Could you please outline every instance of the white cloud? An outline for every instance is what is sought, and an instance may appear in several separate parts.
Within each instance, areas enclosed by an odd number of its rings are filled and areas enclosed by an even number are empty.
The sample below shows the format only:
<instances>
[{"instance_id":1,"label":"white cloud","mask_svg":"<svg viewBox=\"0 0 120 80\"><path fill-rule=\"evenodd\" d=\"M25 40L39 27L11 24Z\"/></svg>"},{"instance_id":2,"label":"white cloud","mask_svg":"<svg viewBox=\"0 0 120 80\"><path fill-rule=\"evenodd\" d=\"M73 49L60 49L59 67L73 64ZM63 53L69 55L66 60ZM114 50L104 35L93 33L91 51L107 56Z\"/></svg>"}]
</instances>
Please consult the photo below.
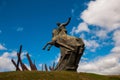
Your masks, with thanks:
<instances>
[{"instance_id":1,"label":"white cloud","mask_svg":"<svg viewBox=\"0 0 120 80\"><path fill-rule=\"evenodd\" d=\"M43 64L38 64L39 71L40 70L42 70L43 66Z\"/></svg>"},{"instance_id":2,"label":"white cloud","mask_svg":"<svg viewBox=\"0 0 120 80\"><path fill-rule=\"evenodd\" d=\"M27 51L22 51L21 55L21 59L25 59L26 57ZM31 55L30 54L30 56L31 56Z\"/></svg>"},{"instance_id":3,"label":"white cloud","mask_svg":"<svg viewBox=\"0 0 120 80\"><path fill-rule=\"evenodd\" d=\"M108 31L110 31L116 29L120 27L120 4L119 6L120 0L109 0L109 3L108 0L97 0L95 1L90 1L89 5L88 3L88 8L82 12L81 17L84 21L85 22L92 25L96 25L106 29Z\"/></svg>"},{"instance_id":4,"label":"white cloud","mask_svg":"<svg viewBox=\"0 0 120 80\"><path fill-rule=\"evenodd\" d=\"M120 51L120 46L116 46L118 47L114 47L112 50L112 52L119 53Z\"/></svg>"},{"instance_id":5,"label":"white cloud","mask_svg":"<svg viewBox=\"0 0 120 80\"><path fill-rule=\"evenodd\" d=\"M116 30L113 35L113 39L115 43L114 45L116 46L111 50L113 53L118 53L119 55L120 51L120 30Z\"/></svg>"},{"instance_id":6,"label":"white cloud","mask_svg":"<svg viewBox=\"0 0 120 80\"><path fill-rule=\"evenodd\" d=\"M81 57L81 61L87 61L88 59L89 58Z\"/></svg>"},{"instance_id":7,"label":"white cloud","mask_svg":"<svg viewBox=\"0 0 120 80\"><path fill-rule=\"evenodd\" d=\"M98 30L100 31L96 31L96 36L97 36L101 39L105 39L109 36L107 36L107 32L104 30Z\"/></svg>"},{"instance_id":8,"label":"white cloud","mask_svg":"<svg viewBox=\"0 0 120 80\"><path fill-rule=\"evenodd\" d=\"M43 64L42 64L37 65L41 68Z\"/></svg>"},{"instance_id":9,"label":"white cloud","mask_svg":"<svg viewBox=\"0 0 120 80\"><path fill-rule=\"evenodd\" d=\"M113 75L118 74L120 74L119 69L120 71L120 54L114 53L112 53L104 57L100 57L100 58L93 60L95 61L88 62L84 62L80 63L78 68L78 72L87 72L101 74L110 75L115 74Z\"/></svg>"},{"instance_id":10,"label":"white cloud","mask_svg":"<svg viewBox=\"0 0 120 80\"><path fill-rule=\"evenodd\" d=\"M0 45L0 50L7 50L7 48L5 48L1 43Z\"/></svg>"},{"instance_id":11,"label":"white cloud","mask_svg":"<svg viewBox=\"0 0 120 80\"><path fill-rule=\"evenodd\" d=\"M60 56L62 54L58 53L58 55L56 57L54 62L57 63L59 62Z\"/></svg>"},{"instance_id":12,"label":"white cloud","mask_svg":"<svg viewBox=\"0 0 120 80\"><path fill-rule=\"evenodd\" d=\"M120 5L119 7L120 0L109 0L109 3L108 0L98 0L94 1L90 1L89 5L88 3L88 8L82 12L81 17L84 21L86 23L90 25L94 25L99 26L102 30L94 32L96 33L95 35L102 39L108 38L107 33L113 31L115 32L112 32L113 36L110 36L110 38L112 38L114 42L114 46L111 50L111 52L107 55L102 57L96 58L98 59L93 59L93 61L87 62L85 61L80 63L78 68L78 72L87 72L101 74L111 75L120 74L120 53L119 55L120 51L120 29L119 31L120 27ZM89 41L86 41L85 39L86 46L91 49L90 47L94 46L98 47L99 45L100 44L94 45L90 45L93 44ZM92 42L95 43L97 42Z\"/></svg>"},{"instance_id":13,"label":"white cloud","mask_svg":"<svg viewBox=\"0 0 120 80\"><path fill-rule=\"evenodd\" d=\"M76 34L81 32L84 31L89 32L89 29L87 24L85 23L80 23L75 31Z\"/></svg>"},{"instance_id":14,"label":"white cloud","mask_svg":"<svg viewBox=\"0 0 120 80\"><path fill-rule=\"evenodd\" d=\"M113 39L115 42L115 46L120 46L120 30L116 30L113 35Z\"/></svg>"},{"instance_id":15,"label":"white cloud","mask_svg":"<svg viewBox=\"0 0 120 80\"><path fill-rule=\"evenodd\" d=\"M15 51L11 51L13 52L4 52L3 55L0 56L0 72L9 71L15 71L15 67L11 61L11 59L14 59L16 63L17 57L17 52ZM22 52L21 57L22 60L25 58L26 52ZM25 64L28 68L29 69L31 68L26 64Z\"/></svg>"},{"instance_id":16,"label":"white cloud","mask_svg":"<svg viewBox=\"0 0 120 80\"><path fill-rule=\"evenodd\" d=\"M11 53L6 52L2 53L4 54L0 56L0 72L7 71L11 71L15 70L15 68L11 61L11 59L16 57L17 55L16 56L16 51L12 51Z\"/></svg>"},{"instance_id":17,"label":"white cloud","mask_svg":"<svg viewBox=\"0 0 120 80\"><path fill-rule=\"evenodd\" d=\"M17 30L19 32L23 31L24 28L22 27L18 27Z\"/></svg>"},{"instance_id":18,"label":"white cloud","mask_svg":"<svg viewBox=\"0 0 120 80\"><path fill-rule=\"evenodd\" d=\"M80 38L85 39L86 37L86 36L83 32L80 36Z\"/></svg>"},{"instance_id":19,"label":"white cloud","mask_svg":"<svg viewBox=\"0 0 120 80\"><path fill-rule=\"evenodd\" d=\"M85 40L84 38L84 41L86 48L93 52L100 46L95 40Z\"/></svg>"},{"instance_id":20,"label":"white cloud","mask_svg":"<svg viewBox=\"0 0 120 80\"><path fill-rule=\"evenodd\" d=\"M78 68L78 72L91 72L89 73L93 72L92 73L102 74L111 75L120 74L120 44L119 43L120 39L119 35L120 37L120 30L116 30L113 35L113 39L115 43L115 47L111 50L111 53L110 53L104 57L99 57L98 59L94 59L94 61L86 62L82 62L80 63Z\"/></svg>"},{"instance_id":21,"label":"white cloud","mask_svg":"<svg viewBox=\"0 0 120 80\"><path fill-rule=\"evenodd\" d=\"M74 35L76 28L77 27L73 27L71 32L69 33L72 35Z\"/></svg>"},{"instance_id":22,"label":"white cloud","mask_svg":"<svg viewBox=\"0 0 120 80\"><path fill-rule=\"evenodd\" d=\"M80 23L77 28L75 27L74 26L71 32L71 34L72 36L75 32L77 34L84 31L87 32L89 32L90 31L87 24L83 22L84 23Z\"/></svg>"}]
</instances>

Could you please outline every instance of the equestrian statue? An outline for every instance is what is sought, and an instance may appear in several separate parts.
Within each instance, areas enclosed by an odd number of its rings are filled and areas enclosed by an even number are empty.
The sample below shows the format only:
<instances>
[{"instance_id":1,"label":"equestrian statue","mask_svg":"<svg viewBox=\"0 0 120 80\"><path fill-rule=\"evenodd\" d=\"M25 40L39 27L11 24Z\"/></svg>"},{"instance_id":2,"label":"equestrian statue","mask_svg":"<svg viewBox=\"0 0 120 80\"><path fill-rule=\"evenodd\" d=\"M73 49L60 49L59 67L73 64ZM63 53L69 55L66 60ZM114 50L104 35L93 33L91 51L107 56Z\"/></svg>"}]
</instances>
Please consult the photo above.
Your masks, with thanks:
<instances>
[{"instance_id":1,"label":"equestrian statue","mask_svg":"<svg viewBox=\"0 0 120 80\"><path fill-rule=\"evenodd\" d=\"M76 71L78 67L79 62L81 58L81 57L83 54L85 47L84 47L85 45L82 39L80 38L76 38L78 37L71 36L67 34L66 26L70 23L71 18L67 18L69 19L64 23L59 23L58 21L57 26L59 26L55 29L53 29L52 36L52 41L48 42L43 48L44 51L47 47L48 52L50 50L52 46L58 47L60 50L60 54L61 52L60 58L54 70L59 70L59 71L63 70L72 71Z\"/></svg>"}]
</instances>

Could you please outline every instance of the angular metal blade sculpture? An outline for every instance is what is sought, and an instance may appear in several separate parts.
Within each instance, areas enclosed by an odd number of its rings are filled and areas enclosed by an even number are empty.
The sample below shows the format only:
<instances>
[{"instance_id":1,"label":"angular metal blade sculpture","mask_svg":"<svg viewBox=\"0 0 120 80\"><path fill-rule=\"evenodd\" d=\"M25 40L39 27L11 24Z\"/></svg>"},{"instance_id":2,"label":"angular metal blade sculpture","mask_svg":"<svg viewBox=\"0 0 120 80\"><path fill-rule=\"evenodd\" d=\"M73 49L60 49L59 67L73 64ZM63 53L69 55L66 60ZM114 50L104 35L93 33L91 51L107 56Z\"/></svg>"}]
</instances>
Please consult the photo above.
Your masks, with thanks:
<instances>
[{"instance_id":1,"label":"angular metal blade sculpture","mask_svg":"<svg viewBox=\"0 0 120 80\"><path fill-rule=\"evenodd\" d=\"M21 71L19 67L17 68L17 65L13 59L11 60L14 65L17 69L16 68L17 71Z\"/></svg>"},{"instance_id":2,"label":"angular metal blade sculpture","mask_svg":"<svg viewBox=\"0 0 120 80\"><path fill-rule=\"evenodd\" d=\"M56 70L55 69L55 62L53 62L53 66L51 66L53 67L49 66L49 70L52 71Z\"/></svg>"},{"instance_id":3,"label":"angular metal blade sculpture","mask_svg":"<svg viewBox=\"0 0 120 80\"><path fill-rule=\"evenodd\" d=\"M21 59L20 60L20 56L22 51L22 45L20 45L20 48L19 53L17 53L18 58L16 67L16 71L20 70L18 69L19 67L19 63Z\"/></svg>"},{"instance_id":4,"label":"angular metal blade sculpture","mask_svg":"<svg viewBox=\"0 0 120 80\"><path fill-rule=\"evenodd\" d=\"M26 55L28 59L30 66L31 70L37 70L37 69L36 65L32 63L32 61L28 53Z\"/></svg>"},{"instance_id":5,"label":"angular metal blade sculpture","mask_svg":"<svg viewBox=\"0 0 120 80\"><path fill-rule=\"evenodd\" d=\"M22 64L21 56L20 58L19 54L17 54L20 59L20 61L19 62L23 71L28 71L29 70L23 62Z\"/></svg>"},{"instance_id":6,"label":"angular metal blade sculpture","mask_svg":"<svg viewBox=\"0 0 120 80\"><path fill-rule=\"evenodd\" d=\"M20 48L18 53L17 54L18 60L17 61L17 65L13 59L11 60L15 67L16 67L16 71L21 71L19 67L20 66L21 66L21 67L24 72L26 70L30 70L24 65L26 64L22 63L21 57L22 49L22 45L20 45ZM20 65L19 65L19 64L20 64Z\"/></svg>"},{"instance_id":7,"label":"angular metal blade sculpture","mask_svg":"<svg viewBox=\"0 0 120 80\"><path fill-rule=\"evenodd\" d=\"M44 66L45 68L46 73L48 70L46 63Z\"/></svg>"}]
</instances>

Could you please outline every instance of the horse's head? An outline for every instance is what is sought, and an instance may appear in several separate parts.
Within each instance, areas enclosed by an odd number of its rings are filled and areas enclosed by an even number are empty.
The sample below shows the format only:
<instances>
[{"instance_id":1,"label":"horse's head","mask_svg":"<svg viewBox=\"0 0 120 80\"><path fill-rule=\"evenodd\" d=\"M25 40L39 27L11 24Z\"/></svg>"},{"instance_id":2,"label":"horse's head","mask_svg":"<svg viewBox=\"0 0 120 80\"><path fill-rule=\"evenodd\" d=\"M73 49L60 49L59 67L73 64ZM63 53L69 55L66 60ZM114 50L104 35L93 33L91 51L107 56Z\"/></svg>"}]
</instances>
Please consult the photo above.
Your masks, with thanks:
<instances>
[{"instance_id":1,"label":"horse's head","mask_svg":"<svg viewBox=\"0 0 120 80\"><path fill-rule=\"evenodd\" d=\"M61 28L57 27L59 28L53 30L52 35L52 37L58 36L59 34L59 36L65 34L67 34L67 30L65 28Z\"/></svg>"},{"instance_id":2,"label":"horse's head","mask_svg":"<svg viewBox=\"0 0 120 80\"><path fill-rule=\"evenodd\" d=\"M52 33L52 37L54 37L58 35L59 34L57 29L53 29Z\"/></svg>"},{"instance_id":3,"label":"horse's head","mask_svg":"<svg viewBox=\"0 0 120 80\"><path fill-rule=\"evenodd\" d=\"M56 23L58 27L58 30L57 28L58 32L60 32L62 32L60 31L67 33L66 26L70 23L71 17L69 17L67 21L64 23L58 23L60 22Z\"/></svg>"},{"instance_id":4,"label":"horse's head","mask_svg":"<svg viewBox=\"0 0 120 80\"><path fill-rule=\"evenodd\" d=\"M68 34L67 33L66 27L69 23L71 19L72 18L68 18L67 22L63 23L57 23L58 28L57 26L57 28L53 30L52 35L52 37L56 39L56 35L58 37L64 35Z\"/></svg>"}]
</instances>

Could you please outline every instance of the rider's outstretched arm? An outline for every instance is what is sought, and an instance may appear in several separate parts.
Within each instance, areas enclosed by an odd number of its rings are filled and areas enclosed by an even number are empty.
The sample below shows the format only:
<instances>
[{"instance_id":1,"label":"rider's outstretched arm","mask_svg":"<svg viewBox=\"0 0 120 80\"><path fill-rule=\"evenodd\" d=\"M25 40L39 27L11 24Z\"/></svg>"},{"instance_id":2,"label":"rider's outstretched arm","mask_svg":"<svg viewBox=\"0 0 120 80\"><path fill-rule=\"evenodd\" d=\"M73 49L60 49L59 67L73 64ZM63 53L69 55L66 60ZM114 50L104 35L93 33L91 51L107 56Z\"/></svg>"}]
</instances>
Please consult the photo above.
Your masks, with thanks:
<instances>
[{"instance_id":1,"label":"rider's outstretched arm","mask_svg":"<svg viewBox=\"0 0 120 80\"><path fill-rule=\"evenodd\" d=\"M67 22L66 23L62 23L63 26L66 26L70 23L71 17L69 17Z\"/></svg>"}]
</instances>

